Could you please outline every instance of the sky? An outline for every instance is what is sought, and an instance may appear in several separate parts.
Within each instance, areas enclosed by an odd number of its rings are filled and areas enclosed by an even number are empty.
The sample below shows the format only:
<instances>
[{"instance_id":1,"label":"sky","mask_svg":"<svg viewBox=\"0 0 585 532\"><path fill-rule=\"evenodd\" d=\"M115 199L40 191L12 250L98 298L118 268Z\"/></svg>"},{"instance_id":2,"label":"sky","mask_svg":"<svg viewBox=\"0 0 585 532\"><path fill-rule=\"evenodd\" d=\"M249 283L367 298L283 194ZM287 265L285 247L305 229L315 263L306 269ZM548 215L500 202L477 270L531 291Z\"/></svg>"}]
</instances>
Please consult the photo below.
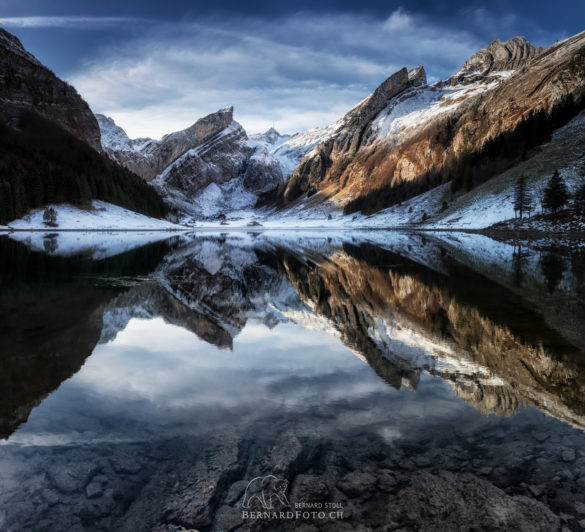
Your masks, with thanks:
<instances>
[{"instance_id":1,"label":"sky","mask_svg":"<svg viewBox=\"0 0 585 532\"><path fill-rule=\"evenodd\" d=\"M585 30L585 1L504 1L476 2L472 0L436 1L339 1L297 0L293 2L217 0L203 2L183 0L0 0L0 26L18 36L26 48L60 77L73 85L96 113L110 115L132 137L157 137L189 126L199 118L231 104L236 118L250 134L264 131L273 125L281 132L290 133L335 122L395 71L424 64L430 82L445 78L457 71L463 62L494 39L504 40L522 34L536 46L545 46Z\"/></svg>"}]
</instances>

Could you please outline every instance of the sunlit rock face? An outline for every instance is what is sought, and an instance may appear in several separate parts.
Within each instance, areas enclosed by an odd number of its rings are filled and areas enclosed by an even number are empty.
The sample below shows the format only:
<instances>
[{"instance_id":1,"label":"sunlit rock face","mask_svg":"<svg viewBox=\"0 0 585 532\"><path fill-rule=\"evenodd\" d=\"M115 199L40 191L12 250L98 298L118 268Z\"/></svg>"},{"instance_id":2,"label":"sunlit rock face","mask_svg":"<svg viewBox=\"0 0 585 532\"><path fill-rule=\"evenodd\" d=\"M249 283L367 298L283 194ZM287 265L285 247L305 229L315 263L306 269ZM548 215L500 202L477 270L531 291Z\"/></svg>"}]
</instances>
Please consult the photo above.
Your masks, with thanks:
<instances>
[{"instance_id":1,"label":"sunlit rock face","mask_svg":"<svg viewBox=\"0 0 585 532\"><path fill-rule=\"evenodd\" d=\"M447 80L448 84L455 85L459 83L467 84L479 81L485 81L488 76L493 75L497 76L501 72L506 72L513 71L524 66L543 52L542 48L536 48L523 37L516 37L504 42L495 39L486 49L480 50L464 63L459 72Z\"/></svg>"},{"instance_id":2,"label":"sunlit rock face","mask_svg":"<svg viewBox=\"0 0 585 532\"><path fill-rule=\"evenodd\" d=\"M32 111L59 125L78 138L86 142L96 150L101 152L100 131L96 120L88 105L79 95L73 87L58 78L38 61L33 55L26 51L17 37L0 28L0 117L12 126L18 127L19 118L24 111Z\"/></svg>"},{"instance_id":3,"label":"sunlit rock face","mask_svg":"<svg viewBox=\"0 0 585 532\"><path fill-rule=\"evenodd\" d=\"M480 146L487 140L514 129L519 122L531 112L549 108L568 95L582 97L583 53L585 34L581 33L567 40L553 45L545 50L537 49L523 38L518 37L505 42L495 41L466 61L458 73L444 81L428 86L422 66L408 72L404 68L389 78L370 96L329 128L323 128L323 137L315 147L308 151L287 182L281 198L282 205L322 192L319 201L332 201L339 206L380 187L414 180L431 170L443 167L448 159Z\"/></svg>"},{"instance_id":4,"label":"sunlit rock face","mask_svg":"<svg viewBox=\"0 0 585 532\"><path fill-rule=\"evenodd\" d=\"M413 75L410 80L408 70L405 67L388 78L378 87L374 93L344 116L337 131L328 139L319 144L309 156L302 160L299 166L287 182L284 196L287 200L291 200L317 186L331 173L339 174L361 146L365 144L371 131L371 122L386 106L388 101L410 87L419 85L425 75L423 70Z\"/></svg>"}]
</instances>

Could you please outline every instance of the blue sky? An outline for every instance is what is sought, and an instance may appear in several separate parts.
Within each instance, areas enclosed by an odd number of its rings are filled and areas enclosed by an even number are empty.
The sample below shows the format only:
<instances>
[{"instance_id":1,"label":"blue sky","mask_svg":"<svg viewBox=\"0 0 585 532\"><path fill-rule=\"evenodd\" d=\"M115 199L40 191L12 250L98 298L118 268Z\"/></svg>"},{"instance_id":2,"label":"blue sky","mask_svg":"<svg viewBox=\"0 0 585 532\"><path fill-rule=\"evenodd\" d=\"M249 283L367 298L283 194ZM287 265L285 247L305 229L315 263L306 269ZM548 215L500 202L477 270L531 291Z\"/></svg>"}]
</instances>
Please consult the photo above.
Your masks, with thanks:
<instances>
[{"instance_id":1,"label":"blue sky","mask_svg":"<svg viewBox=\"0 0 585 532\"><path fill-rule=\"evenodd\" d=\"M585 29L585 1L530 2L418 1L403 2L305 1L290 3L218 0L204 3L191 1L55 0L0 0L0 25L18 36L31 52L61 77L72 83L95 111L110 115L132 136L159 136L188 126L198 118L227 105L235 105L235 116L249 132L259 132L273 125L284 133L333 122L399 68L423 64L431 81L449 76L473 53L495 39L504 40L521 34L538 46L546 46Z\"/></svg>"}]
</instances>

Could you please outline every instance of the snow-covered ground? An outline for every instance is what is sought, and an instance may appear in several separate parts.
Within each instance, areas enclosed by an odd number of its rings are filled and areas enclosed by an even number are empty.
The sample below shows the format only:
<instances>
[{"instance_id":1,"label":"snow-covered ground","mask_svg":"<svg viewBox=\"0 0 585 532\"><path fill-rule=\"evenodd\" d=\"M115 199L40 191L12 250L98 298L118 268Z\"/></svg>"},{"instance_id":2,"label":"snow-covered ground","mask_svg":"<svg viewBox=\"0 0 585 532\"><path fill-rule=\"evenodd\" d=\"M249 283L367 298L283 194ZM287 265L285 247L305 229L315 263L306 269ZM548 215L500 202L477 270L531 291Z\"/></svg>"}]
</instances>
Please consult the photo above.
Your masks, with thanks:
<instances>
[{"instance_id":1,"label":"snow-covered ground","mask_svg":"<svg viewBox=\"0 0 585 532\"><path fill-rule=\"evenodd\" d=\"M22 218L8 223L8 229L22 231L39 230L52 232L66 230L86 231L101 230L147 230L151 231L168 230L185 230L183 226L166 221L149 217L100 200L94 200L88 208L65 204L52 205L41 209L34 210ZM56 211L56 226L52 227L45 224L43 220L44 212L50 206Z\"/></svg>"},{"instance_id":2,"label":"snow-covered ground","mask_svg":"<svg viewBox=\"0 0 585 532\"><path fill-rule=\"evenodd\" d=\"M43 220L45 209L34 210L26 216L9 224L6 229L10 238L24 243L33 250L45 252L51 255L65 256L84 255L98 260L119 254L150 243L170 238L187 228L167 221L151 218L96 199L89 208L84 208L67 204L51 205L56 213L56 227L47 226Z\"/></svg>"}]
</instances>

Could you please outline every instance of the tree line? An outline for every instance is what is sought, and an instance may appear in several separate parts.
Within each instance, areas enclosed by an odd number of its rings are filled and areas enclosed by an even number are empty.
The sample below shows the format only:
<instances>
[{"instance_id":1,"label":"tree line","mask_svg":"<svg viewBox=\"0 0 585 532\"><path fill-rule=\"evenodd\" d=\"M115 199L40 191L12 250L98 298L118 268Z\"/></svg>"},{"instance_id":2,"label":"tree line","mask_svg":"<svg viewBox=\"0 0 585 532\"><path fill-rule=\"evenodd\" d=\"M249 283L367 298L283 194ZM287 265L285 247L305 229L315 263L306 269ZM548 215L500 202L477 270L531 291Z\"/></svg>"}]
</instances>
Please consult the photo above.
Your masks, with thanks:
<instances>
[{"instance_id":1,"label":"tree line","mask_svg":"<svg viewBox=\"0 0 585 532\"><path fill-rule=\"evenodd\" d=\"M574 211L580 214L585 214L585 181L578 187L574 195L571 195L566 184L559 171L555 170L553 174L548 180L542 192L540 200L541 206L543 211L547 211L556 217L564 209L569 206L569 201L572 197L572 207ZM514 209L516 216L521 219L526 215L530 217L535 202L532 194L528 190L526 186L526 176L523 175L516 181L514 189ZM584 180L585 178L585 166L582 172Z\"/></svg>"},{"instance_id":2,"label":"tree line","mask_svg":"<svg viewBox=\"0 0 585 532\"><path fill-rule=\"evenodd\" d=\"M415 179L394 184L388 183L348 202L344 209L344 215L360 211L365 214L372 214L388 207L401 203L436 187L449 182L452 197L463 191L469 191L528 157L528 151L549 140L553 132L567 123L577 114L585 108L585 98L576 98L572 95L567 95L551 108L531 112L518 123L516 127L484 142L479 148L456 155L451 151L440 168L433 168Z\"/></svg>"},{"instance_id":3,"label":"tree line","mask_svg":"<svg viewBox=\"0 0 585 532\"><path fill-rule=\"evenodd\" d=\"M13 128L0 121L0 223L5 224L26 214L30 209L39 208L48 204L65 202L83 205L94 199L100 199L149 216L161 218L168 214L169 208L156 191L140 177L102 155L58 125L32 112L24 112L20 117L18 128Z\"/></svg>"}]
</instances>

